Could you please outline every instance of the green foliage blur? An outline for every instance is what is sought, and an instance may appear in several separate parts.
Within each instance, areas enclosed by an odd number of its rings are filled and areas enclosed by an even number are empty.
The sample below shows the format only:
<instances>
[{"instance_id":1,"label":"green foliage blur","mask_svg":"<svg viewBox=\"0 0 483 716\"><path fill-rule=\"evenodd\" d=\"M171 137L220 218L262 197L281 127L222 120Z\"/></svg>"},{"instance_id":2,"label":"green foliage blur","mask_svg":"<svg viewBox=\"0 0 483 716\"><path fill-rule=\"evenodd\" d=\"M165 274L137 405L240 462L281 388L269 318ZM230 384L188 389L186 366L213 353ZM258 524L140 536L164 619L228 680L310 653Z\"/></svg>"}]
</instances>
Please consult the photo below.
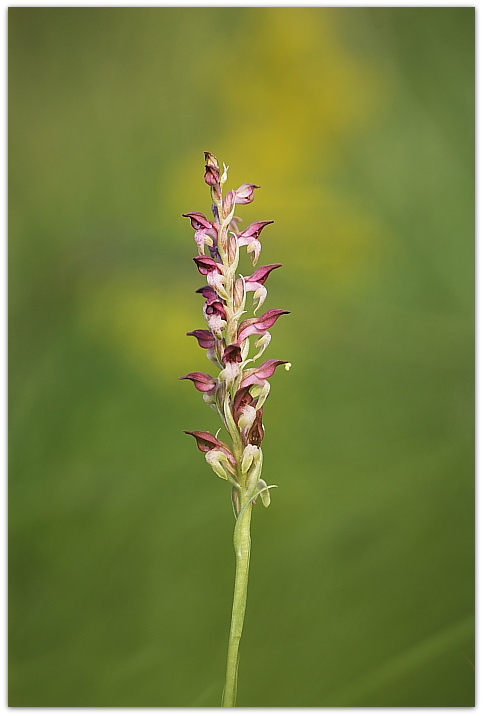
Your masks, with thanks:
<instances>
[{"instance_id":1,"label":"green foliage blur","mask_svg":"<svg viewBox=\"0 0 483 716\"><path fill-rule=\"evenodd\" d=\"M276 324L267 357L292 361L293 369L275 374L265 413L265 480L277 484L270 509L255 507L249 600L240 660L239 707L466 706L473 705L473 454L474 8L53 8L17 7L9 9L10 433L10 705L27 707L219 706L223 684L234 569L230 489L210 471L186 430L217 430L217 419L191 385L176 378L211 366L187 331L203 327L192 231L182 212L210 210L209 192L203 181L203 150L209 150L231 166L228 189L249 181L262 185L253 204L239 209L245 221L276 219L263 233L262 263L284 263L269 279L267 307L292 310Z\"/></svg>"}]
</instances>

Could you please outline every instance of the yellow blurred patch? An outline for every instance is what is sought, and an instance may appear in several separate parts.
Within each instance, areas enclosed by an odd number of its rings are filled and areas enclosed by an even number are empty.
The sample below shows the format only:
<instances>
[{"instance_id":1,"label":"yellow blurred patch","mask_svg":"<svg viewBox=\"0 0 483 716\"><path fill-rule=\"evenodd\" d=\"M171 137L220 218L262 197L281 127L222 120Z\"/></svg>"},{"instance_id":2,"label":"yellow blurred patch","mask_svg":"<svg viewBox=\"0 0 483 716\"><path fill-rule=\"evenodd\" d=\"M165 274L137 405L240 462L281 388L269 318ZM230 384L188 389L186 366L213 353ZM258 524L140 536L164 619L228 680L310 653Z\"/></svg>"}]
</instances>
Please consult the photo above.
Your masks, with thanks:
<instances>
[{"instance_id":1,"label":"yellow blurred patch","mask_svg":"<svg viewBox=\"0 0 483 716\"><path fill-rule=\"evenodd\" d=\"M230 164L229 188L246 181L262 184L255 206L243 207L241 214L247 220L277 218L277 242L290 243L296 250L290 267L304 272L304 277L330 274L334 284L342 288L366 281L380 252L380 238L387 233L377 216L372 216L356 197L346 191L343 196L330 180L338 162L345 160L341 151L346 144L374 122L387 102L389 82L384 70L353 50L339 26L340 14L329 8L255 8L244 14L245 21L241 27L235 26L224 47L218 35L213 51L223 58L223 81L221 95L214 88L213 112L222 104L221 121L213 114L220 132L216 146L205 147ZM192 178L194 159L191 152L179 162L172 185L173 203L189 200L189 191L198 196L202 173L201 152L198 187L187 186L187 177ZM208 213L209 200L207 195L205 204L198 209ZM282 258L271 255L270 260Z\"/></svg>"},{"instance_id":2,"label":"yellow blurred patch","mask_svg":"<svg viewBox=\"0 0 483 716\"><path fill-rule=\"evenodd\" d=\"M82 325L109 348L120 353L133 367L144 375L148 374L156 383L171 384L179 377L180 365L188 364L192 355L194 339L186 338L185 332L196 322L195 307L181 301L178 295L175 301L172 295L158 286L150 286L133 276L119 276L98 287L91 286L81 291L82 302L80 309Z\"/></svg>"}]
</instances>

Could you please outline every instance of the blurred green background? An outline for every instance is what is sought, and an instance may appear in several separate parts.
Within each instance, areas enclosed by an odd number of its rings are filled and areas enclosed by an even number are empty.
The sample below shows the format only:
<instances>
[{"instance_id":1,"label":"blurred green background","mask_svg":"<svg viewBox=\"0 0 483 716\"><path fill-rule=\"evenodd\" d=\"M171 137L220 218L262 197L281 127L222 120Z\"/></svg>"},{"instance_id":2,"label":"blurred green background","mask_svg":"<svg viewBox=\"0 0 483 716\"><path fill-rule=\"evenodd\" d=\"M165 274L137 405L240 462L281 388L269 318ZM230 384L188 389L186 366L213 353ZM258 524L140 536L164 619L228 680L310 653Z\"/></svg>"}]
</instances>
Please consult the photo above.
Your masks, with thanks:
<instances>
[{"instance_id":1,"label":"blurred green background","mask_svg":"<svg viewBox=\"0 0 483 716\"><path fill-rule=\"evenodd\" d=\"M185 430L217 430L217 419L190 384L178 382L177 376L211 366L187 331L203 327L192 231L181 212L210 210L209 194L203 182L203 150L209 150L231 166L229 188L248 181L262 185L253 204L240 209L245 221L276 219L263 233L262 263L284 263L270 279L267 307L293 311L276 325L267 357L292 361L292 372L275 374L265 414L265 480L278 484L269 510L254 509L252 569L240 671L238 706L469 706L473 704L473 412L474 8L33 8L9 9L10 321L10 706L218 706L223 684L234 567L229 489L208 468Z\"/></svg>"}]
</instances>

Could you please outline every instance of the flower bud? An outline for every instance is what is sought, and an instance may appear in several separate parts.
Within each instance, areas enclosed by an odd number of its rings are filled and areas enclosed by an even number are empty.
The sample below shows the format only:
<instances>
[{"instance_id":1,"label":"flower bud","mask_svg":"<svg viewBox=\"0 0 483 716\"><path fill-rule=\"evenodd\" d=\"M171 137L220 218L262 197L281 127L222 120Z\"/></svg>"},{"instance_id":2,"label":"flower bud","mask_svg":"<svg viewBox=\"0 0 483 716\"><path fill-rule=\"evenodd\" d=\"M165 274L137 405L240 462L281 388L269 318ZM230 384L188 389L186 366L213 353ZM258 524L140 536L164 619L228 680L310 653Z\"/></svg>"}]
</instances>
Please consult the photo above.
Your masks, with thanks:
<instances>
[{"instance_id":1,"label":"flower bud","mask_svg":"<svg viewBox=\"0 0 483 716\"><path fill-rule=\"evenodd\" d=\"M245 447L242 458L241 467L242 473L246 474L253 464L258 462L260 458L260 451L258 447L254 445L250 444Z\"/></svg>"},{"instance_id":2,"label":"flower bud","mask_svg":"<svg viewBox=\"0 0 483 716\"><path fill-rule=\"evenodd\" d=\"M235 199L235 192L230 191L226 196L223 201L223 205L222 209L223 213L223 218L225 219L231 215L234 211Z\"/></svg>"},{"instance_id":3,"label":"flower bud","mask_svg":"<svg viewBox=\"0 0 483 716\"><path fill-rule=\"evenodd\" d=\"M245 297L245 290L244 283L243 279L237 279L235 283L234 290L234 299L235 309L239 309L244 307Z\"/></svg>"},{"instance_id":4,"label":"flower bud","mask_svg":"<svg viewBox=\"0 0 483 716\"><path fill-rule=\"evenodd\" d=\"M220 170L217 159L214 155L209 152L205 152L205 172L204 179L207 184L212 187L220 183Z\"/></svg>"}]
</instances>

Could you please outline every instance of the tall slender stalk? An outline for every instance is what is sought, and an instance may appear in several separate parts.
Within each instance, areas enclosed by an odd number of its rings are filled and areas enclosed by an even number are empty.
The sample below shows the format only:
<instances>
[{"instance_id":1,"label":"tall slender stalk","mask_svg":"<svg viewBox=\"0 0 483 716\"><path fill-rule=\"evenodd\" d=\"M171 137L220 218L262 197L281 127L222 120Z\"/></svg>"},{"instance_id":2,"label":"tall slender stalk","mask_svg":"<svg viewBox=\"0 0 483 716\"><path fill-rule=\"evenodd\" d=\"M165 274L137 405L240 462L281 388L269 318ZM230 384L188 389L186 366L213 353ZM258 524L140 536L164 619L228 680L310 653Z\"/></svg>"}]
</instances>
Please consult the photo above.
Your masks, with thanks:
<instances>
[{"instance_id":1,"label":"tall slender stalk","mask_svg":"<svg viewBox=\"0 0 483 716\"><path fill-rule=\"evenodd\" d=\"M207 349L207 356L220 371L216 378L200 372L186 374L182 379L190 379L203 395L205 402L218 413L230 439L229 444L207 431L184 431L195 437L198 447L217 476L231 484L233 509L235 517L234 540L236 567L232 614L228 650L225 686L221 706L234 707L236 703L239 651L245 616L250 556L250 526L253 507L258 496L265 507L270 505L270 489L277 486L267 484L261 477L263 458L261 445L264 435L262 420L264 407L270 388L268 380L279 365L291 366L287 361L268 360L257 367L253 365L270 343L271 336L268 330L286 311L273 308L262 315L240 321L245 309L248 292L253 292L253 314L257 312L267 297L265 283L270 273L282 265L274 264L259 267L249 276L237 278L240 248L245 245L256 266L261 248L259 235L271 221L254 222L241 232L238 227L239 218L234 215L236 205L252 203L257 185L245 184L223 196L223 186L227 178L227 166L221 171L215 156L205 152L205 181L211 188L214 222L198 211L182 215L190 218L199 252L194 260L200 273L207 278L208 285L198 290L206 300L204 308L208 329L199 329L191 332L201 347ZM249 357L251 337L256 337L254 357ZM205 247L209 248L210 257L205 255Z\"/></svg>"},{"instance_id":2,"label":"tall slender stalk","mask_svg":"<svg viewBox=\"0 0 483 716\"><path fill-rule=\"evenodd\" d=\"M247 592L249 572L251 543L250 530L252 507L250 502L242 511L236 521L233 538L235 551L236 565L231 624L229 638L225 685L222 700L222 707L232 707L236 705L238 670L240 641L243 629L247 597Z\"/></svg>"}]
</instances>

